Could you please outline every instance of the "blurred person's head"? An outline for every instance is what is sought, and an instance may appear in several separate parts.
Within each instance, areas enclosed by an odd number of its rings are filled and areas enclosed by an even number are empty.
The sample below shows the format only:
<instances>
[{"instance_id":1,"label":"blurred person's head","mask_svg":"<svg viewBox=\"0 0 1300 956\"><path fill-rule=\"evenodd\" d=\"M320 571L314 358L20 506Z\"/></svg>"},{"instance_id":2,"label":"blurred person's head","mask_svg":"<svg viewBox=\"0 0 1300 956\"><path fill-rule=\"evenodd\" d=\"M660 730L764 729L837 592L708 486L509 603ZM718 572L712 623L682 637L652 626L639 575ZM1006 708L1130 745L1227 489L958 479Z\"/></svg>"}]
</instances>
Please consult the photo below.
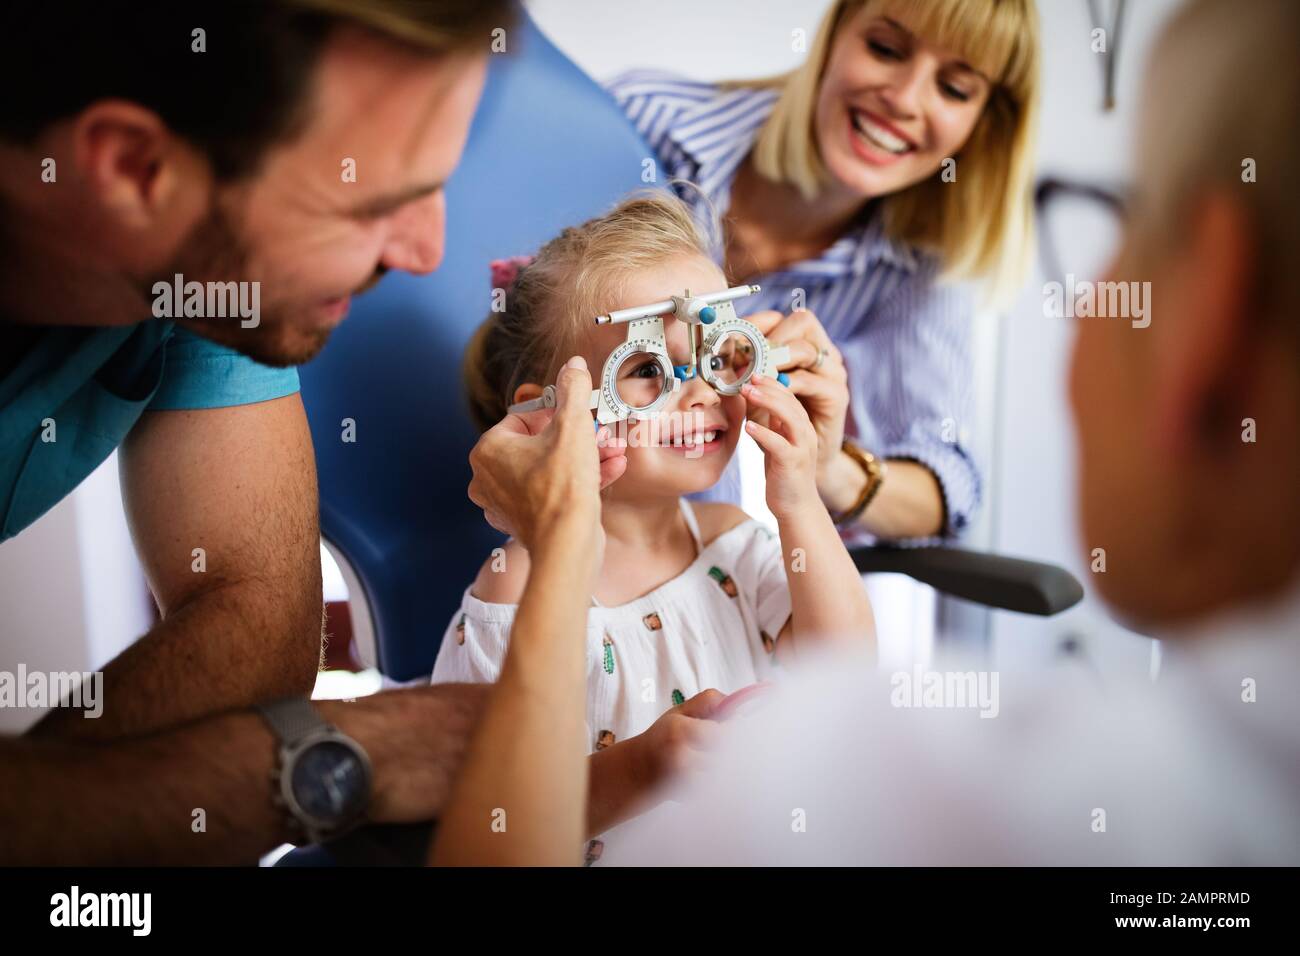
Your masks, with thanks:
<instances>
[{"instance_id":1,"label":"blurred person's head","mask_svg":"<svg viewBox=\"0 0 1300 956\"><path fill-rule=\"evenodd\" d=\"M755 169L767 179L795 186L808 200L834 192L866 201L880 199L889 236L937 253L950 277L991 279L994 291L1006 291L1018 284L1032 235L1031 191L1039 81L1038 18L1034 0L838 0L825 12L803 65L787 74L763 82L781 93L754 146Z\"/></svg>"},{"instance_id":2,"label":"blurred person's head","mask_svg":"<svg viewBox=\"0 0 1300 956\"><path fill-rule=\"evenodd\" d=\"M1072 402L1078 423L1083 546L1105 551L1105 572L1096 574L1096 585L1119 612L1139 626L1174 625L1220 609L1267 598L1300 577L1300 234L1300 137L1294 115L1300 96L1300 5L1292 0L1198 0L1179 12L1154 54L1142 102L1134 194L1124 243L1106 279L1150 283L1149 328L1103 318L1081 318L1071 377Z\"/></svg>"},{"instance_id":3,"label":"blurred person's head","mask_svg":"<svg viewBox=\"0 0 1300 956\"><path fill-rule=\"evenodd\" d=\"M509 0L194 0L143 0L127 5L24 1L7 11L0 43L4 87L12 92L0 114L0 199L3 215L0 309L11 320L122 324L150 317L155 282L259 282L260 315L254 328L237 317L179 319L197 332L270 364L298 363L313 357L346 312L349 298L392 269L423 273L435 269L443 256L443 184L458 161L481 89L494 30L512 22ZM41 178L52 160L53 182Z\"/></svg>"}]
</instances>

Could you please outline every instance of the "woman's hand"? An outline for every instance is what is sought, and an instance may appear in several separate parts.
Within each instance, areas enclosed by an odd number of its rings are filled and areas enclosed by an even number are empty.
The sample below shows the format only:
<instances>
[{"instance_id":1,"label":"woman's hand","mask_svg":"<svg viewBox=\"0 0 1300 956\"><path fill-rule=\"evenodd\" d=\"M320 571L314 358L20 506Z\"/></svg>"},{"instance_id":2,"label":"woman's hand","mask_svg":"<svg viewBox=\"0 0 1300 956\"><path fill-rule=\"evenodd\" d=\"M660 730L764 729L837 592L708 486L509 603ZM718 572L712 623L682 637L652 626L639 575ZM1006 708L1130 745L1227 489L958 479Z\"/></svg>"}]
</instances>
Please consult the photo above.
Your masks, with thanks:
<instances>
[{"instance_id":1,"label":"woman's hand","mask_svg":"<svg viewBox=\"0 0 1300 956\"><path fill-rule=\"evenodd\" d=\"M817 479L819 438L808 413L799 399L787 388L767 376L755 375L742 389L748 408L747 430L765 454L766 498L769 509L778 520L795 515L813 505L824 511L818 494ZM757 412L765 413L766 425L754 420Z\"/></svg>"},{"instance_id":2,"label":"woman's hand","mask_svg":"<svg viewBox=\"0 0 1300 956\"><path fill-rule=\"evenodd\" d=\"M797 310L785 318L779 312L768 310L748 317L763 333L773 345L786 345L790 351L790 360L779 367L790 379L789 390L800 398L807 411L818 437L817 486L825 499L831 469L841 452L849 400L847 374L841 355L813 313L806 310Z\"/></svg>"},{"instance_id":3,"label":"woman's hand","mask_svg":"<svg viewBox=\"0 0 1300 956\"><path fill-rule=\"evenodd\" d=\"M558 522L593 522L599 530L599 490L621 476L626 468L625 449L595 434L587 405L592 383L584 359L575 356L562 368L557 380L557 407L523 414L511 414L482 435L469 457L473 474L468 491L470 499L484 510L485 518L492 526L516 538L530 552L538 542L538 535L552 528Z\"/></svg>"}]
</instances>

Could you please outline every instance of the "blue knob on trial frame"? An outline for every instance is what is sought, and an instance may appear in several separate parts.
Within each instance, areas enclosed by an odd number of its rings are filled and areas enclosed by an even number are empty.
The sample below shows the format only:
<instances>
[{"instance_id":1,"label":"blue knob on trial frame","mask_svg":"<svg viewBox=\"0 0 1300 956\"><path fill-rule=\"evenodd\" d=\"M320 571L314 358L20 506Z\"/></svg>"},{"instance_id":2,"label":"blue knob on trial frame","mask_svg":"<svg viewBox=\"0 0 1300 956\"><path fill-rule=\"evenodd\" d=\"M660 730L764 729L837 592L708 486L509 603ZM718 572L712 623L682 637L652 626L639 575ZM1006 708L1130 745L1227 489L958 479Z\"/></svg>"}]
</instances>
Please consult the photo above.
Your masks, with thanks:
<instances>
[{"instance_id":1,"label":"blue knob on trial frame","mask_svg":"<svg viewBox=\"0 0 1300 956\"><path fill-rule=\"evenodd\" d=\"M674 365L673 369L675 377L679 380L685 382L695 377L697 371L690 366L684 365ZM776 376L776 381L782 385L788 387L790 382L789 376L783 372L778 372Z\"/></svg>"},{"instance_id":2,"label":"blue knob on trial frame","mask_svg":"<svg viewBox=\"0 0 1300 956\"><path fill-rule=\"evenodd\" d=\"M699 311L698 316L703 324L712 324L716 319L716 310L711 306L706 306Z\"/></svg>"}]
</instances>

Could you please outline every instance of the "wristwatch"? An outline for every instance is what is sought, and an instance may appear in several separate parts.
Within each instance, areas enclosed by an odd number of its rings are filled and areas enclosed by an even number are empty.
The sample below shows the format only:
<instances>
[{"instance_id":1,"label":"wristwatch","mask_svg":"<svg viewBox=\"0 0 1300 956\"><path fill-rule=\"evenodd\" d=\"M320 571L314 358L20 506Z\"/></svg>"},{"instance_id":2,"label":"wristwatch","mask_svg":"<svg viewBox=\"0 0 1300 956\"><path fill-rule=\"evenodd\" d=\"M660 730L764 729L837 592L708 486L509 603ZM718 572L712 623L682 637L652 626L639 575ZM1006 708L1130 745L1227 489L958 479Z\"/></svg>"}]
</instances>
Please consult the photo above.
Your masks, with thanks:
<instances>
[{"instance_id":1,"label":"wristwatch","mask_svg":"<svg viewBox=\"0 0 1300 956\"><path fill-rule=\"evenodd\" d=\"M833 523L842 528L852 526L877 494L883 484L888 471L887 463L873 454L862 449L846 438L842 442L842 451L862 469L866 480L857 500L846 510L832 517Z\"/></svg>"},{"instance_id":2,"label":"wristwatch","mask_svg":"<svg viewBox=\"0 0 1300 956\"><path fill-rule=\"evenodd\" d=\"M279 742L277 766L272 772L273 801L289 814L291 827L305 835L306 842L318 843L346 832L362 820L370 802L373 775L370 760L362 747L323 718L309 701L303 698L287 698L257 707Z\"/></svg>"}]
</instances>

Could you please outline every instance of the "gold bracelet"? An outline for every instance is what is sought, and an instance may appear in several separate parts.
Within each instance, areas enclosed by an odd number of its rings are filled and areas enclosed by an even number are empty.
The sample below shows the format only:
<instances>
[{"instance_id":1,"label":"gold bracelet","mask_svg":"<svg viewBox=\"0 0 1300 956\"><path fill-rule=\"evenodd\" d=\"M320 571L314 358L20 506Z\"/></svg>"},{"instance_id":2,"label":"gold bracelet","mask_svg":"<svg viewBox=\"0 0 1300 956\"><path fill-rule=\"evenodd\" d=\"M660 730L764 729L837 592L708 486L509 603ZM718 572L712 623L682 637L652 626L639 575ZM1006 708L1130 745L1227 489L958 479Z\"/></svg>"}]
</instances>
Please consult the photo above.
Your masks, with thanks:
<instances>
[{"instance_id":1,"label":"gold bracelet","mask_svg":"<svg viewBox=\"0 0 1300 956\"><path fill-rule=\"evenodd\" d=\"M854 523L860 516L880 490L888 470L886 462L852 443L847 438L842 441L842 451L852 459L864 470L867 480L858 498L851 507L838 515L833 515L832 520L838 527Z\"/></svg>"}]
</instances>

